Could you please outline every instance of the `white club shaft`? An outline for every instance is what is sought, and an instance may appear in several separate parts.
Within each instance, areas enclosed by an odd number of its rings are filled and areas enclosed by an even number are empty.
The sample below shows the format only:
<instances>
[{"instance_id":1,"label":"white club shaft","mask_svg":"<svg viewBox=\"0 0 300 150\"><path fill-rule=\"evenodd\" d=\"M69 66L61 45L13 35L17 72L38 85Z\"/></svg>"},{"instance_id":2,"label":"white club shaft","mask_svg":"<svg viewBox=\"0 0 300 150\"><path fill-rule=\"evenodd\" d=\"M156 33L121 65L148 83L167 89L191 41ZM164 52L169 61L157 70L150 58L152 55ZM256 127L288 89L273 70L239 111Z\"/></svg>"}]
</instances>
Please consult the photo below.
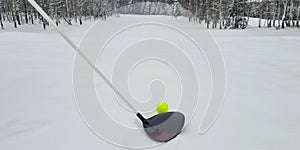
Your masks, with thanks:
<instances>
[{"instance_id":1,"label":"white club shaft","mask_svg":"<svg viewBox=\"0 0 300 150\"><path fill-rule=\"evenodd\" d=\"M120 98L124 100L129 107L136 113L138 113L138 112L135 108L120 92L117 88L113 86L113 85L97 67L96 64L92 63L89 59L80 49L63 31L58 28L54 22L41 7L37 4L35 0L28 0L31 5L49 22L51 26L53 26L56 31L62 36L64 40L66 40L73 49L88 63L90 67L92 67L95 71L105 82Z\"/></svg>"}]
</instances>

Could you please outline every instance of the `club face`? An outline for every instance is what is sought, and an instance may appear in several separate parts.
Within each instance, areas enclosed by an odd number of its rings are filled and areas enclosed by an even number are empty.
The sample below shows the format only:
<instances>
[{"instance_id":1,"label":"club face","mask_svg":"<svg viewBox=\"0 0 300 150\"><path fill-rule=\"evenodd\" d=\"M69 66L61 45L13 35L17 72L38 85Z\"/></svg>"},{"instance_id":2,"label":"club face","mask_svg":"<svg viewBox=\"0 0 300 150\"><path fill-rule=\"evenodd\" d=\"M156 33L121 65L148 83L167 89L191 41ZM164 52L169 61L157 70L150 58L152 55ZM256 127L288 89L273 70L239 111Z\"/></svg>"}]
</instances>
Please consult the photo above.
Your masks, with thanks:
<instances>
[{"instance_id":1,"label":"club face","mask_svg":"<svg viewBox=\"0 0 300 150\"><path fill-rule=\"evenodd\" d=\"M143 122L144 128L145 131L150 138L156 141L161 142L167 142L176 137L181 131L184 125L185 119L184 115L182 113L178 112L166 112L168 113L159 114L147 119L147 122Z\"/></svg>"}]
</instances>

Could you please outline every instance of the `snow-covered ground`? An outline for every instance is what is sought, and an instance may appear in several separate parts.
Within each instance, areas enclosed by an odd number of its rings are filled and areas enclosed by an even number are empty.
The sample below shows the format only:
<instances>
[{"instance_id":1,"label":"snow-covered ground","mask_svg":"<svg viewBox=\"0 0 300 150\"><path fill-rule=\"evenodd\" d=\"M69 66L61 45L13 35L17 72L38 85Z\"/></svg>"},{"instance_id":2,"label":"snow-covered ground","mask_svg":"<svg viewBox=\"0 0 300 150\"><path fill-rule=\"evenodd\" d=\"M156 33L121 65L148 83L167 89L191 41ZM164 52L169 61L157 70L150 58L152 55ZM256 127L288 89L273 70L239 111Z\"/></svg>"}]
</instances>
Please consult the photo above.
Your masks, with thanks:
<instances>
[{"instance_id":1,"label":"snow-covered ground","mask_svg":"<svg viewBox=\"0 0 300 150\"><path fill-rule=\"evenodd\" d=\"M224 56L227 72L227 88L224 105L217 121L211 129L203 135L197 134L197 128L189 128L181 136L166 144L153 149L201 149L214 150L257 149L266 150L299 149L300 129L300 100L300 66L300 29L277 30L273 29L256 29L252 28L244 30L211 30ZM79 114L75 103L72 82L72 70L75 53L52 29L44 31L41 25L31 26L23 26L16 30L6 24L6 30L0 32L0 149L9 150L29 149L33 150L40 149L70 149L74 150L87 149L120 149L98 138L86 127ZM72 27L66 26L61 27L77 44L93 23L86 23L81 27L76 25ZM136 16L122 15L119 23L132 19L157 19L157 21L170 22L174 21L171 17L163 16ZM180 18L183 27L187 19ZM196 33L199 25L193 24ZM115 20L118 18L112 18L107 21Z\"/></svg>"}]
</instances>

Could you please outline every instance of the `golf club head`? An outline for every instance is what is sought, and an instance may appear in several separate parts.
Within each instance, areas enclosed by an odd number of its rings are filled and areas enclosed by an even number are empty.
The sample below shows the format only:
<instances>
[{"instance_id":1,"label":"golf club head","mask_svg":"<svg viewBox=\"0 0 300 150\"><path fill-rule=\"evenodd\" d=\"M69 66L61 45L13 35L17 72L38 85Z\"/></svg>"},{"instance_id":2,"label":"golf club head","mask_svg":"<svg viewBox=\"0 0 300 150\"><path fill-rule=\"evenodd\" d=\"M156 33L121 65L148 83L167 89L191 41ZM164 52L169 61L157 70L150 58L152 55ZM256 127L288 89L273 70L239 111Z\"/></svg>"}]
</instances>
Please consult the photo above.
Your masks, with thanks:
<instances>
[{"instance_id":1,"label":"golf club head","mask_svg":"<svg viewBox=\"0 0 300 150\"><path fill-rule=\"evenodd\" d=\"M156 141L161 142L167 142L171 140L177 136L181 131L183 127L185 122L185 118L183 114L179 112L165 112L167 113L158 114L148 119L145 119L142 115L138 113L137 115L141 120L143 122L143 126L145 131L150 138Z\"/></svg>"}]
</instances>

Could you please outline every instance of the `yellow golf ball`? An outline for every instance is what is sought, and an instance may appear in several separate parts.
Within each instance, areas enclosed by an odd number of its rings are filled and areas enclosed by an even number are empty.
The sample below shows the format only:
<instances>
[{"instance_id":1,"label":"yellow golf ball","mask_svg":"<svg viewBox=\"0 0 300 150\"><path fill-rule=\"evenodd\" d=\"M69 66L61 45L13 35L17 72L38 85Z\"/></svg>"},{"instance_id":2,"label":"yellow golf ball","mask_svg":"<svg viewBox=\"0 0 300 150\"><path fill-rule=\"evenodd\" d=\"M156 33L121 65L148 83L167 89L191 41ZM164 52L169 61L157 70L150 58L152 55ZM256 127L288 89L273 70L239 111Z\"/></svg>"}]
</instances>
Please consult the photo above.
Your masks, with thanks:
<instances>
[{"instance_id":1,"label":"yellow golf ball","mask_svg":"<svg viewBox=\"0 0 300 150\"><path fill-rule=\"evenodd\" d=\"M161 103L157 104L156 108L156 112L159 114L160 114L168 112L168 105L164 102L159 102Z\"/></svg>"}]
</instances>

